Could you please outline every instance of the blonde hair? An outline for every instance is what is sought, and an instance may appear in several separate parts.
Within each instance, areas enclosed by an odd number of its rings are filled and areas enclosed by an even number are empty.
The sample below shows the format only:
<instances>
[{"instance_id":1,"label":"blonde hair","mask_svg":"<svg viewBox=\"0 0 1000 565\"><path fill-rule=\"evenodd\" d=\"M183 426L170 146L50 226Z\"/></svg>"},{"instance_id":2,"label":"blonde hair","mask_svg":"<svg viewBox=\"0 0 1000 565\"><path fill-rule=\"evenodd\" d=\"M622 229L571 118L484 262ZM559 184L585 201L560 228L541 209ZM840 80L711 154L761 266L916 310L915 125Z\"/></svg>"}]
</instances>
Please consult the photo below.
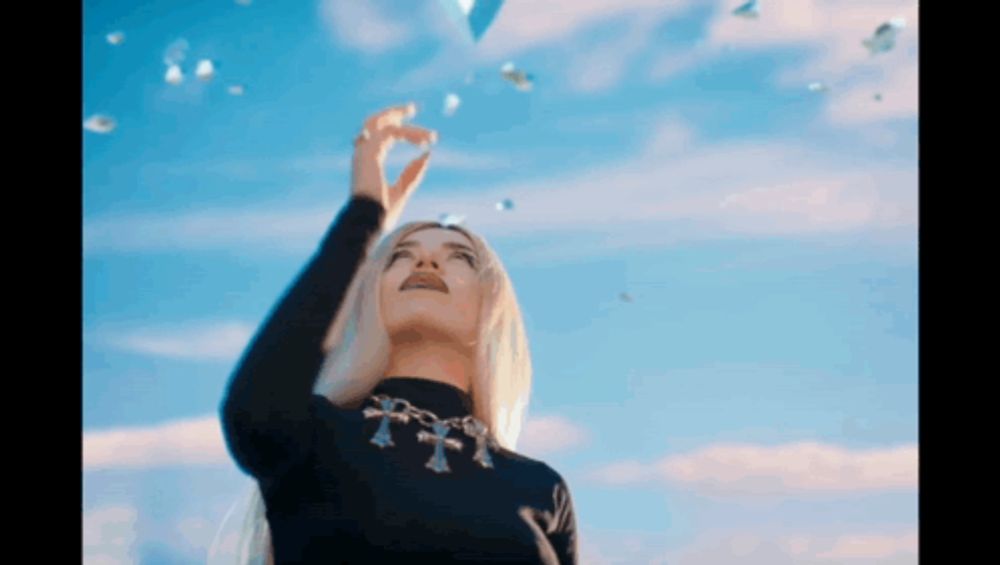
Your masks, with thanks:
<instances>
[{"instance_id":1,"label":"blonde hair","mask_svg":"<svg viewBox=\"0 0 1000 565\"><path fill-rule=\"evenodd\" d=\"M482 287L475 373L472 377L470 394L474 416L485 423L500 446L513 452L527 414L532 378L531 359L521 313L512 284L499 258L482 238L457 225L444 226L436 222L421 221L404 224L382 238L356 272L323 343L325 356L313 390L341 408L357 408L382 379L389 359L390 341L380 313L380 281L392 251L404 238L421 229L445 227L462 233L472 242L479 260L479 277ZM273 561L270 533L259 488L255 482L241 502L248 505L239 535L223 536L223 531L235 508L231 509L210 549L208 560L221 563L217 555L234 556L237 565L259 564L271 565Z\"/></svg>"}]
</instances>

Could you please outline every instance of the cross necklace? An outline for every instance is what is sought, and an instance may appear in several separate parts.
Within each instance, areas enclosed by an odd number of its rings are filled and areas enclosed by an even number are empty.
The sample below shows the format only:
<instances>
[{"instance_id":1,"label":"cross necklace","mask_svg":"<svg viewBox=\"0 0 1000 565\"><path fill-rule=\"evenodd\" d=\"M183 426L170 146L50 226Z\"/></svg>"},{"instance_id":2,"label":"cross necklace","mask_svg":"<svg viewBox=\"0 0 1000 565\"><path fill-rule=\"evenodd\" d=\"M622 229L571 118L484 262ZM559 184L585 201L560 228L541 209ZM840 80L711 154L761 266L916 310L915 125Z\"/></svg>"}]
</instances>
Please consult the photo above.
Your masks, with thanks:
<instances>
[{"instance_id":1,"label":"cross necklace","mask_svg":"<svg viewBox=\"0 0 1000 565\"><path fill-rule=\"evenodd\" d=\"M487 427L482 422L470 415L462 417L454 417L442 420L432 412L415 407L405 399L395 398L380 394L370 396L369 400L374 401L379 407L368 407L363 410L364 419L381 418L380 426L369 442L381 448L395 446L390 433L390 424L394 422L408 423L412 418L433 431L421 430L417 433L417 438L420 443L434 444L434 452L424 466L438 473L452 472L446 458L446 449L461 451L463 444L459 439L446 437L451 429L457 429L476 441L476 451L473 458L482 468L493 468L493 463L488 448L497 449L497 443L488 432ZM402 410L396 410L396 406L401 406Z\"/></svg>"}]
</instances>

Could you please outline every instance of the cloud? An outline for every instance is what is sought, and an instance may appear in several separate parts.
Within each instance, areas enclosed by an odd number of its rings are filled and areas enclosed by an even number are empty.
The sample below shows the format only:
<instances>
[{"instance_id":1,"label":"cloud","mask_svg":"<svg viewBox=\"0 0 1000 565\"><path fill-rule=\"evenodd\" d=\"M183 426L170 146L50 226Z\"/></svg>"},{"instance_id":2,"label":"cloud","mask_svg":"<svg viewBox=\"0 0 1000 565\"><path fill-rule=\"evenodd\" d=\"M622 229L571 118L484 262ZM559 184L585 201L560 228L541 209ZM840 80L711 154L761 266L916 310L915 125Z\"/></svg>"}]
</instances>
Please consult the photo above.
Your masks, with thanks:
<instances>
[{"instance_id":1,"label":"cloud","mask_svg":"<svg viewBox=\"0 0 1000 565\"><path fill-rule=\"evenodd\" d=\"M744 51L780 48L808 49L811 54L804 63L784 70L777 75L777 83L784 87L804 89L807 83L819 80L832 86L826 116L830 123L842 126L900 118L917 118L917 42L919 26L918 3L911 0L891 0L875 3L859 0L806 0L784 3L771 9L763 2L759 19L751 20L733 17L729 10L740 3L734 0L716 12L707 29L707 42L716 48L727 46ZM861 40L871 36L878 25L896 16L905 17L906 26L899 34L893 50L872 57L861 44ZM887 93L881 103L873 101L873 93Z\"/></svg>"},{"instance_id":2,"label":"cloud","mask_svg":"<svg viewBox=\"0 0 1000 565\"><path fill-rule=\"evenodd\" d=\"M723 444L710 446L688 454L669 456L652 463L625 461L608 465L591 473L591 479L608 484L620 485L653 482L686 486L709 495L787 495L809 493L844 493L917 489L918 483L918 450L915 444L879 449L855 450L813 442L801 442L776 446L761 446L749 444Z\"/></svg>"},{"instance_id":3,"label":"cloud","mask_svg":"<svg viewBox=\"0 0 1000 565\"><path fill-rule=\"evenodd\" d=\"M416 35L413 28L407 24L404 17L394 17L384 2L362 1L324 0L320 3L320 18L327 26L336 41L345 46L369 54L380 54L404 45Z\"/></svg>"},{"instance_id":4,"label":"cloud","mask_svg":"<svg viewBox=\"0 0 1000 565\"><path fill-rule=\"evenodd\" d=\"M720 531L703 533L685 547L660 553L646 562L654 563L684 565L711 565L734 562L747 565L827 565L831 563L840 563L854 565L914 565L918 562L917 533L915 528L900 532L882 535L852 534L830 534L822 535L791 533L779 534L748 531ZM851 547L857 549L845 551L843 547Z\"/></svg>"},{"instance_id":5,"label":"cloud","mask_svg":"<svg viewBox=\"0 0 1000 565\"><path fill-rule=\"evenodd\" d=\"M107 506L83 512L83 565L126 565L136 562L136 527L138 516L136 510L129 506Z\"/></svg>"},{"instance_id":6,"label":"cloud","mask_svg":"<svg viewBox=\"0 0 1000 565\"><path fill-rule=\"evenodd\" d=\"M170 330L141 329L131 330L127 334L107 336L100 339L111 346L136 353L175 359L215 361L231 361L238 357L246 347L253 334L254 328L247 324L236 322L228 322Z\"/></svg>"},{"instance_id":7,"label":"cloud","mask_svg":"<svg viewBox=\"0 0 1000 565\"><path fill-rule=\"evenodd\" d=\"M147 427L124 428L86 432L83 436L83 470L126 469L140 469L181 466L222 465L232 464L224 440L218 416L205 417L173 421Z\"/></svg>"},{"instance_id":8,"label":"cloud","mask_svg":"<svg viewBox=\"0 0 1000 565\"><path fill-rule=\"evenodd\" d=\"M83 437L84 470L96 470L126 468L141 469L175 466L225 465L231 462L218 417L210 415L198 418L180 420L147 427L135 427L86 432ZM532 456L543 456L555 452L578 447L587 441L588 435L580 426L562 417L528 418L517 450ZM194 529L187 523L184 530L189 533Z\"/></svg>"},{"instance_id":9,"label":"cloud","mask_svg":"<svg viewBox=\"0 0 1000 565\"><path fill-rule=\"evenodd\" d=\"M580 425L565 418L557 416L545 416L547 417L529 418L526 423L519 440L517 451L532 456L543 457L555 452L575 449L589 442L589 434Z\"/></svg>"},{"instance_id":10,"label":"cloud","mask_svg":"<svg viewBox=\"0 0 1000 565\"><path fill-rule=\"evenodd\" d=\"M914 228L917 221L917 167L829 153L797 140L748 139L704 145L684 121L668 116L653 120L645 130L647 139L631 158L545 178L484 186L471 193L464 187L451 191L442 190L412 199L400 220L433 219L446 212L465 215L467 226L488 238L539 237L564 247L555 251L533 244L531 253L553 255L606 253L628 247L665 246L684 241L755 236L804 236ZM250 247L300 252L315 246L336 214L335 206L316 206L302 210L204 210L181 215L150 215L95 219L84 223L84 245L86 252ZM514 210L498 212L494 204L508 197L515 202ZM595 240L587 245L579 245L579 238Z\"/></svg>"},{"instance_id":11,"label":"cloud","mask_svg":"<svg viewBox=\"0 0 1000 565\"><path fill-rule=\"evenodd\" d=\"M697 4L692 0L665 2L658 0L550 0L543 2L528 0L507 0L490 28L472 51L466 48L446 48L424 65L402 76L391 88L406 92L433 86L454 75L456 69L464 69L472 65L485 65L499 68L499 63L534 49L567 47L573 56L568 64L566 83L574 90L588 93L604 91L616 85L635 56L650 45L653 30L664 21L686 11ZM629 30L620 34L618 39L589 44L585 33L598 26L617 21L623 22ZM425 27L450 46L467 46L453 30L435 25ZM427 12L425 16L438 20L443 17L437 12Z\"/></svg>"}]
</instances>

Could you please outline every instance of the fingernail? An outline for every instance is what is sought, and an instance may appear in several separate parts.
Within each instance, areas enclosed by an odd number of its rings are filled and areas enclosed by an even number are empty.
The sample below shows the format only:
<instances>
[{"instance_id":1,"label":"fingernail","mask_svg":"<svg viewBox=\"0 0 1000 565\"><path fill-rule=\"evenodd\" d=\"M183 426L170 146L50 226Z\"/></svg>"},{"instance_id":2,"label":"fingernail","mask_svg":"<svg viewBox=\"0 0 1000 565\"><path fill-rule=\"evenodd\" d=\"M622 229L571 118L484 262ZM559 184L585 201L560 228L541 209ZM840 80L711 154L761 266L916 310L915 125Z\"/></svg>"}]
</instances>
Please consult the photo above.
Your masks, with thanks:
<instances>
[{"instance_id":1,"label":"fingernail","mask_svg":"<svg viewBox=\"0 0 1000 565\"><path fill-rule=\"evenodd\" d=\"M408 106L408 114L409 116L413 116L415 115L417 111L417 107L415 103L411 102Z\"/></svg>"}]
</instances>

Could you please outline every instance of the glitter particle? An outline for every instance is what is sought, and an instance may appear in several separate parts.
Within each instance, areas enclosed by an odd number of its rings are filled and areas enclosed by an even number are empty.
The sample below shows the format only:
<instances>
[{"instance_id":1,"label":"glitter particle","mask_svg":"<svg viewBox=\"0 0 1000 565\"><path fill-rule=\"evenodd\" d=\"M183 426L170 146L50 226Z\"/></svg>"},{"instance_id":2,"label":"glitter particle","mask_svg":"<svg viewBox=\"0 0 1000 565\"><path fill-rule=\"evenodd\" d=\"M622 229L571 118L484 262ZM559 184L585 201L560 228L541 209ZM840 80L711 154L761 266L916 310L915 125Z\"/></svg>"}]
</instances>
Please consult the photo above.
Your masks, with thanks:
<instances>
[{"instance_id":1,"label":"glitter particle","mask_svg":"<svg viewBox=\"0 0 1000 565\"><path fill-rule=\"evenodd\" d=\"M214 77L215 69L212 61L207 59L199 60L196 70L196 77L203 81L209 81Z\"/></svg>"},{"instance_id":2,"label":"glitter particle","mask_svg":"<svg viewBox=\"0 0 1000 565\"><path fill-rule=\"evenodd\" d=\"M478 41L492 24L503 3L503 0L440 0L439 3L446 12L449 18L474 41Z\"/></svg>"},{"instance_id":3,"label":"glitter particle","mask_svg":"<svg viewBox=\"0 0 1000 565\"><path fill-rule=\"evenodd\" d=\"M114 45L119 45L124 42L125 38L125 34L121 31L118 31L107 34L106 39L109 44Z\"/></svg>"},{"instance_id":4,"label":"glitter particle","mask_svg":"<svg viewBox=\"0 0 1000 565\"><path fill-rule=\"evenodd\" d=\"M465 220L465 216L448 213L440 214L438 222L445 226L459 225Z\"/></svg>"},{"instance_id":5,"label":"glitter particle","mask_svg":"<svg viewBox=\"0 0 1000 565\"><path fill-rule=\"evenodd\" d=\"M890 51L895 45L896 37L899 31L905 27L905 19L900 17L896 17L878 26L872 36L863 40L862 45L868 49L871 55Z\"/></svg>"},{"instance_id":6,"label":"glitter particle","mask_svg":"<svg viewBox=\"0 0 1000 565\"><path fill-rule=\"evenodd\" d=\"M533 76L523 71L516 69L513 62L506 62L501 68L501 74L504 79L513 83L517 89L525 92L533 89Z\"/></svg>"},{"instance_id":7,"label":"glitter particle","mask_svg":"<svg viewBox=\"0 0 1000 565\"><path fill-rule=\"evenodd\" d=\"M183 81L183 74L180 67L175 64L170 64L167 70L164 78L167 83L174 85L180 85Z\"/></svg>"},{"instance_id":8,"label":"glitter particle","mask_svg":"<svg viewBox=\"0 0 1000 565\"><path fill-rule=\"evenodd\" d=\"M460 98L454 93L450 93L445 96L443 112L445 116L452 116L455 112L459 106L461 102Z\"/></svg>"},{"instance_id":9,"label":"glitter particle","mask_svg":"<svg viewBox=\"0 0 1000 565\"><path fill-rule=\"evenodd\" d=\"M115 129L117 125L114 119L108 116L100 115L99 114L89 117L83 124L84 129L95 133L106 134L111 132Z\"/></svg>"},{"instance_id":10,"label":"glitter particle","mask_svg":"<svg viewBox=\"0 0 1000 565\"><path fill-rule=\"evenodd\" d=\"M230 95L237 96L242 96L245 92L245 86L236 84L238 85L230 85L227 90Z\"/></svg>"},{"instance_id":11,"label":"glitter particle","mask_svg":"<svg viewBox=\"0 0 1000 565\"><path fill-rule=\"evenodd\" d=\"M512 200L508 198L501 201L496 204L496 209L499 211L511 210L515 206Z\"/></svg>"},{"instance_id":12,"label":"glitter particle","mask_svg":"<svg viewBox=\"0 0 1000 565\"><path fill-rule=\"evenodd\" d=\"M759 17L759 11L758 0L751 0L731 11L736 16L748 19L755 19Z\"/></svg>"}]
</instances>

